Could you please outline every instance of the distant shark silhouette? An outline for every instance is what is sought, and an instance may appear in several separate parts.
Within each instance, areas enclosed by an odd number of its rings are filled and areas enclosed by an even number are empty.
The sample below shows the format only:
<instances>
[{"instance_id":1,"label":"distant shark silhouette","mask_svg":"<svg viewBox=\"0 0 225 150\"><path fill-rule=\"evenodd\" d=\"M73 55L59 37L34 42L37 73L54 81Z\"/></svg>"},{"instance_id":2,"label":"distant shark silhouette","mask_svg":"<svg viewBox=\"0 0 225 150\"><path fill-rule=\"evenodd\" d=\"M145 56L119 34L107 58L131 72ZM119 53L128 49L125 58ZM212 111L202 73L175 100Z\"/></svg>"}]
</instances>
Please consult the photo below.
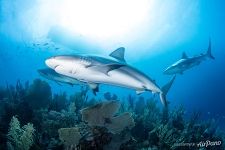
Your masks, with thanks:
<instances>
[{"instance_id":1,"label":"distant shark silhouette","mask_svg":"<svg viewBox=\"0 0 225 150\"><path fill-rule=\"evenodd\" d=\"M168 91L173 83L175 77L167 84L162 88L160 89L158 85L156 85L155 81L140 71L131 66L127 64L124 58L125 48L121 47L114 51L110 54L111 58L89 55L71 55L57 56L49 58L45 62L47 66L53 69L58 73L75 79L81 82L87 83L93 91L95 95L99 91L98 84L107 84L119 86L128 88L136 90L137 95L146 91L150 91L153 93L159 93L161 101L163 105L167 106L166 95Z\"/></svg>"},{"instance_id":2,"label":"distant shark silhouette","mask_svg":"<svg viewBox=\"0 0 225 150\"><path fill-rule=\"evenodd\" d=\"M200 64L200 63L208 58L213 59L215 59L212 54L211 51L211 41L209 38L209 44L207 52L205 54L201 54L197 56L192 57L188 57L185 52L183 52L182 57L182 58L167 68L164 72L164 74L169 75L179 74L183 74L183 72L191 68Z\"/></svg>"}]
</instances>

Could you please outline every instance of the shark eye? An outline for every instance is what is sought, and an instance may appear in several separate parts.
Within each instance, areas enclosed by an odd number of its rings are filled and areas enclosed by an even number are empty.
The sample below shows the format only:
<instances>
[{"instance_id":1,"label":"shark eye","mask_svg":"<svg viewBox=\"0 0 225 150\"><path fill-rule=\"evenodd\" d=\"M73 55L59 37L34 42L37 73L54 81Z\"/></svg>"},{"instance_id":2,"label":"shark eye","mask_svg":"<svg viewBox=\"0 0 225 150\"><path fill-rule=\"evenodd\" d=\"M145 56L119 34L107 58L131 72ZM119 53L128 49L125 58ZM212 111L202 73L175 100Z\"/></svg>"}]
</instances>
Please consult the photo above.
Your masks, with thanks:
<instances>
[{"instance_id":1,"label":"shark eye","mask_svg":"<svg viewBox=\"0 0 225 150\"><path fill-rule=\"evenodd\" d=\"M86 65L90 65L91 63L91 61L89 57L81 57L81 64Z\"/></svg>"}]
</instances>

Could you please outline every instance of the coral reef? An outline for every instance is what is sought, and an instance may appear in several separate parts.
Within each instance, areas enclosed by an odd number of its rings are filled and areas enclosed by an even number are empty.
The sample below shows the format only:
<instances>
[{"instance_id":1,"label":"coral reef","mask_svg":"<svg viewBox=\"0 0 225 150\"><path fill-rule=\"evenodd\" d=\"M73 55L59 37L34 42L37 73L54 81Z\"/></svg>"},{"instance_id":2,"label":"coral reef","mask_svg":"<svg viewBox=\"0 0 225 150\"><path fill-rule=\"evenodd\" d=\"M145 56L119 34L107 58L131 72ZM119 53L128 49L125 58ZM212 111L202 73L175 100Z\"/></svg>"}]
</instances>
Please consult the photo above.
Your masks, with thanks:
<instances>
[{"instance_id":1,"label":"coral reef","mask_svg":"<svg viewBox=\"0 0 225 150\"><path fill-rule=\"evenodd\" d=\"M106 92L105 94L104 92L104 98L107 100L117 100L118 98L116 94L113 94L113 96L110 92Z\"/></svg>"},{"instance_id":2,"label":"coral reef","mask_svg":"<svg viewBox=\"0 0 225 150\"><path fill-rule=\"evenodd\" d=\"M29 87L27 91L27 93L25 97L25 101L30 104L31 108L34 109L47 108L50 103L52 97L51 88L48 84L48 83L39 79L37 79L33 81L33 82Z\"/></svg>"},{"instance_id":3,"label":"coral reef","mask_svg":"<svg viewBox=\"0 0 225 150\"><path fill-rule=\"evenodd\" d=\"M67 96L66 92L65 92L58 94L54 94L53 98L50 102L49 107L50 110L60 111L64 109L66 109L67 103Z\"/></svg>"},{"instance_id":4,"label":"coral reef","mask_svg":"<svg viewBox=\"0 0 225 150\"><path fill-rule=\"evenodd\" d=\"M78 113L80 109L82 109L84 105L86 105L88 97L87 91L88 93L88 88L85 86L81 86L81 88L79 92L75 92L73 96L72 94L70 97L70 102L73 102L75 104L76 112Z\"/></svg>"},{"instance_id":5,"label":"coral reef","mask_svg":"<svg viewBox=\"0 0 225 150\"><path fill-rule=\"evenodd\" d=\"M131 115L131 113L127 112L124 113L119 115L120 116L114 116L115 114L119 109L120 105L119 101L104 101L93 106L82 109L81 112L84 121L89 122L87 123L91 126L103 126L107 128L110 132L115 133L119 133L125 129L126 128L132 128L134 125L134 121Z\"/></svg>"},{"instance_id":6,"label":"coral reef","mask_svg":"<svg viewBox=\"0 0 225 150\"><path fill-rule=\"evenodd\" d=\"M114 117L113 116L110 120L110 122L106 123L105 127L111 132L114 133L119 133L121 132L126 128L132 129L130 128L134 127L135 124L133 119L131 115L131 113L127 112L125 113L124 113L118 116Z\"/></svg>"},{"instance_id":7,"label":"coral reef","mask_svg":"<svg viewBox=\"0 0 225 150\"><path fill-rule=\"evenodd\" d=\"M81 135L79 131L79 128L73 127L71 128L62 128L58 130L59 134L59 138L62 142L63 141L64 144L67 150L68 149L75 148L79 143L80 138L81 140Z\"/></svg>"},{"instance_id":8,"label":"coral reef","mask_svg":"<svg viewBox=\"0 0 225 150\"><path fill-rule=\"evenodd\" d=\"M104 126L108 119L109 121L112 117L118 110L120 106L120 105L119 101L104 101L106 102L99 103L93 106L88 107L81 110L82 117L83 121L89 122L88 123L89 125L94 126Z\"/></svg>"},{"instance_id":9,"label":"coral reef","mask_svg":"<svg viewBox=\"0 0 225 150\"><path fill-rule=\"evenodd\" d=\"M17 118L13 116L11 122L10 121L10 126L9 131L7 135L9 142L7 143L8 147L8 149L13 150L13 149L20 150L29 150L32 145L33 145L34 141L34 134L35 130L33 126L33 124L28 123L28 124L23 126L21 129L20 124L20 123L18 119Z\"/></svg>"},{"instance_id":10,"label":"coral reef","mask_svg":"<svg viewBox=\"0 0 225 150\"><path fill-rule=\"evenodd\" d=\"M127 95L127 97L119 98L117 95L106 92L103 96L106 100L97 99L88 94L88 88L84 86L69 96L66 92L56 93L53 94L51 88L48 83L39 79L35 79L32 83L26 82L23 84L18 80L15 86L6 84L6 87L0 87L0 150L12 149L25 150L31 149L34 150L51 149L55 150L68 149L95 150L178 150L182 149L187 150L223 150L225 146L224 143L225 136L224 131L220 129L217 120L213 119L205 120L201 118L201 113L196 111L191 116L187 117L183 106L178 106L174 108L159 108L156 97L145 98L140 96ZM195 145L187 145L191 143Z\"/></svg>"}]
</instances>

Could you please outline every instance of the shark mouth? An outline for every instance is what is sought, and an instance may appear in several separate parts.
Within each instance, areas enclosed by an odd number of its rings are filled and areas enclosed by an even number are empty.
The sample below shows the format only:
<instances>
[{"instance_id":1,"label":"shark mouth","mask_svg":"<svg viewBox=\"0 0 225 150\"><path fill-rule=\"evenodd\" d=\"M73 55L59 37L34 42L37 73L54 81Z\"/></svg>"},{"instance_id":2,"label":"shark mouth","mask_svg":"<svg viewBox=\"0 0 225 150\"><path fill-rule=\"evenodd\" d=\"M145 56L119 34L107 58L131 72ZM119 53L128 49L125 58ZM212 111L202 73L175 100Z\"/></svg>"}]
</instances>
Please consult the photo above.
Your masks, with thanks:
<instances>
[{"instance_id":1,"label":"shark mouth","mask_svg":"<svg viewBox=\"0 0 225 150\"><path fill-rule=\"evenodd\" d=\"M54 65L54 70L58 67L61 65L56 65L55 67Z\"/></svg>"}]
</instances>

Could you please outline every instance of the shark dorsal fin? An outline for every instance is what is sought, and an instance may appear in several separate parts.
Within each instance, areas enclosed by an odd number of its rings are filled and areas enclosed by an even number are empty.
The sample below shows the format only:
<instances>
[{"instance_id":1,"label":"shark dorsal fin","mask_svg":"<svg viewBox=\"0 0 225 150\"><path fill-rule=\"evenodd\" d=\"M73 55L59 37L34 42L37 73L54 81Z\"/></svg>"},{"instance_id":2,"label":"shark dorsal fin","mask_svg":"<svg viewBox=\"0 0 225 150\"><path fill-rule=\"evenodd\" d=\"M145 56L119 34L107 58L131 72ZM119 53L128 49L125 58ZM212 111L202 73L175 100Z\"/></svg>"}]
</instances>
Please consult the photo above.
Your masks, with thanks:
<instances>
[{"instance_id":1,"label":"shark dorsal fin","mask_svg":"<svg viewBox=\"0 0 225 150\"><path fill-rule=\"evenodd\" d=\"M187 59L188 57L184 51L182 54L182 59Z\"/></svg>"},{"instance_id":2,"label":"shark dorsal fin","mask_svg":"<svg viewBox=\"0 0 225 150\"><path fill-rule=\"evenodd\" d=\"M122 62L126 62L124 58L125 48L123 47L119 47L121 48L117 48L116 50L109 54L109 56L110 56Z\"/></svg>"}]
</instances>

